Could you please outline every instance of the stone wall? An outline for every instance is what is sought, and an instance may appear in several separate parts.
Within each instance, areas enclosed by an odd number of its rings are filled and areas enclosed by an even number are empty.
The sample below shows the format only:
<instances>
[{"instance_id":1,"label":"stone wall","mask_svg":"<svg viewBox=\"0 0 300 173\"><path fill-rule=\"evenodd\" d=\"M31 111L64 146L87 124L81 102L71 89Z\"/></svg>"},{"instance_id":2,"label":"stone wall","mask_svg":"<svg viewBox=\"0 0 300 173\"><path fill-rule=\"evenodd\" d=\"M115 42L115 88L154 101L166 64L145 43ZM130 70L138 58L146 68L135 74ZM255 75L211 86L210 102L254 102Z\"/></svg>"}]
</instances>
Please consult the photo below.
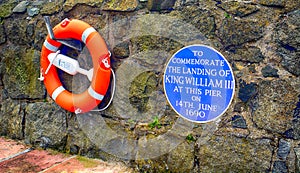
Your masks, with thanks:
<instances>
[{"instance_id":1,"label":"stone wall","mask_svg":"<svg viewBox=\"0 0 300 173\"><path fill-rule=\"evenodd\" d=\"M120 160L140 172L300 172L300 166L300 9L299 0L252 0L248 1L202 0L78 0L28 1L3 0L0 5L0 135L22 140L36 147L51 148L71 154L77 154L109 160ZM50 16L52 25L56 25L65 18L76 18L87 22L101 33L112 53L112 64L116 74L116 93L111 106L106 111L75 115L60 108L47 94L43 83L38 81L40 52L47 33L43 16ZM227 59L233 68L236 80L236 95L228 111L218 121L205 124L193 124L182 119L173 111L166 101L164 94L162 81L165 64L172 54L184 46L197 43L209 45L220 51ZM80 92L79 85L84 87L87 82L84 77L72 77L62 74L61 78L69 90ZM84 58L89 53L85 50L77 53L79 62L88 64ZM109 100L107 95L104 104Z\"/></svg>"}]
</instances>

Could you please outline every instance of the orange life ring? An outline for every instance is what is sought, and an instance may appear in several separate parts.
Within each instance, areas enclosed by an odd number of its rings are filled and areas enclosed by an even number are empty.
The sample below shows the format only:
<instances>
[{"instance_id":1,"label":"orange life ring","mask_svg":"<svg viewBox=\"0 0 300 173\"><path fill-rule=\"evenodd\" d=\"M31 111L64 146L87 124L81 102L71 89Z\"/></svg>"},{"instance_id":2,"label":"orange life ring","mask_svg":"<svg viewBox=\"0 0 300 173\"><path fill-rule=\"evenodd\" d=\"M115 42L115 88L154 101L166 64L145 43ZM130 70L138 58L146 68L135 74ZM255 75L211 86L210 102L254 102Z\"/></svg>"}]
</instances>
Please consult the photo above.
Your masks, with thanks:
<instances>
[{"instance_id":1,"label":"orange life ring","mask_svg":"<svg viewBox=\"0 0 300 173\"><path fill-rule=\"evenodd\" d=\"M46 75L45 71L48 67L50 63L48 59L48 55L57 51L61 45L61 43L51 39L48 34L44 42L41 53L41 72L43 76L44 80L43 81L48 93L58 105L67 110L71 112L80 113L87 112L94 108L101 102L109 87L111 71L110 70L110 54L104 40L96 30L88 24L82 21L73 19L72 20L66 19L59 24L52 29L56 39L71 39L81 40L87 47L89 51L92 58L93 64L93 75L90 87L87 90L80 94L75 94L68 91L64 88L58 76L56 67L52 65Z\"/></svg>"}]
</instances>

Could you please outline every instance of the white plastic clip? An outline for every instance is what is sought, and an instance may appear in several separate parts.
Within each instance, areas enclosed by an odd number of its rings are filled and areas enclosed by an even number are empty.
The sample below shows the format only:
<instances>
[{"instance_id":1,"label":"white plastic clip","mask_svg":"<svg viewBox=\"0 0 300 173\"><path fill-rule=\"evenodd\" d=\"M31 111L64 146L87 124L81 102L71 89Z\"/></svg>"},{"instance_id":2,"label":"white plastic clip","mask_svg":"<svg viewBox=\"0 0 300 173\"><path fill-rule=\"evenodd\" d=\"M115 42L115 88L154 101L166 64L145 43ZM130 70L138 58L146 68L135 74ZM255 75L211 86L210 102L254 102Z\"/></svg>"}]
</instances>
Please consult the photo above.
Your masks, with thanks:
<instances>
[{"instance_id":1,"label":"white plastic clip","mask_svg":"<svg viewBox=\"0 0 300 173\"><path fill-rule=\"evenodd\" d=\"M110 68L109 62L107 58L106 58L102 60L103 63L106 68Z\"/></svg>"},{"instance_id":2,"label":"white plastic clip","mask_svg":"<svg viewBox=\"0 0 300 173\"><path fill-rule=\"evenodd\" d=\"M43 69L41 67L40 71L40 75L38 79L38 80L43 81L44 79L43 73Z\"/></svg>"},{"instance_id":3,"label":"white plastic clip","mask_svg":"<svg viewBox=\"0 0 300 173\"><path fill-rule=\"evenodd\" d=\"M80 108L78 108L75 110L75 114L79 114L83 112L82 111Z\"/></svg>"},{"instance_id":4,"label":"white plastic clip","mask_svg":"<svg viewBox=\"0 0 300 173\"><path fill-rule=\"evenodd\" d=\"M109 51L108 50L109 56L103 59L102 62L106 68L110 68L110 65L108 59L109 58L111 57L111 52Z\"/></svg>"}]
</instances>

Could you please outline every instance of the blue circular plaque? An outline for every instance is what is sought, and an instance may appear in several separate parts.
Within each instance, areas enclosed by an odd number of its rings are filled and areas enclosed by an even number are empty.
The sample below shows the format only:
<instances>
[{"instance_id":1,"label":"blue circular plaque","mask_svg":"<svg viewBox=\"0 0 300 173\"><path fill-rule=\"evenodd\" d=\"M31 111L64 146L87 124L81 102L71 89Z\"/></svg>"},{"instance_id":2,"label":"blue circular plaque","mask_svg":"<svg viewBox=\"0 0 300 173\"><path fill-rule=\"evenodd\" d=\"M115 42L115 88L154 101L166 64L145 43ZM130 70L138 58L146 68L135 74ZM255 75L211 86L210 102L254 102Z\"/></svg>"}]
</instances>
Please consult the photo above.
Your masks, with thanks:
<instances>
[{"instance_id":1,"label":"blue circular plaque","mask_svg":"<svg viewBox=\"0 0 300 173\"><path fill-rule=\"evenodd\" d=\"M167 99L174 111L184 118L190 121L200 123L204 123L215 120L223 114L228 108L233 98L235 89L235 82L233 72L228 62L223 55L211 47L203 45L191 45L181 49L174 54L169 61L166 67L164 75L164 88Z\"/></svg>"}]
</instances>

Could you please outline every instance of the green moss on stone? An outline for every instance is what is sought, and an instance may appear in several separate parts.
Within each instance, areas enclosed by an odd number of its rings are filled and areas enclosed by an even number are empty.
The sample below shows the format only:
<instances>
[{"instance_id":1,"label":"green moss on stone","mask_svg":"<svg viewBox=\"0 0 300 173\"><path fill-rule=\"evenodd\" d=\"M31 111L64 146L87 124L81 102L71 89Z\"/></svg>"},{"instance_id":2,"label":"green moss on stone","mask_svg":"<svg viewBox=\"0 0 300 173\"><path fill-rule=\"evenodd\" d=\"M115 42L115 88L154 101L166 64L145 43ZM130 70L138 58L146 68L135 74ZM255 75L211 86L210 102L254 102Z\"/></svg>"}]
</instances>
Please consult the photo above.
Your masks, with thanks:
<instances>
[{"instance_id":1,"label":"green moss on stone","mask_svg":"<svg viewBox=\"0 0 300 173\"><path fill-rule=\"evenodd\" d=\"M142 73L138 76L135 79L131 84L130 88L130 92L129 97L131 104L133 104L139 111L143 112L147 110L148 110L147 105L149 98L150 94L154 91L155 91L156 87L158 84L157 77L155 73L153 72L146 72Z\"/></svg>"},{"instance_id":2,"label":"green moss on stone","mask_svg":"<svg viewBox=\"0 0 300 173\"><path fill-rule=\"evenodd\" d=\"M193 142L196 141L196 140L192 134L190 134L186 136L186 140L189 142Z\"/></svg>"},{"instance_id":3,"label":"green moss on stone","mask_svg":"<svg viewBox=\"0 0 300 173\"><path fill-rule=\"evenodd\" d=\"M58 1L60 2L51 2L44 4L41 10L41 14L44 15L46 15L53 14L62 10L63 5L63 1Z\"/></svg>"},{"instance_id":4,"label":"green moss on stone","mask_svg":"<svg viewBox=\"0 0 300 173\"><path fill-rule=\"evenodd\" d=\"M169 38L160 37L152 35L144 35L146 36L142 36L133 38L130 40L134 50L139 52L140 51L158 50L161 50L166 51L171 53L171 54L176 52L178 50L184 46L178 42L175 41Z\"/></svg>"},{"instance_id":5,"label":"green moss on stone","mask_svg":"<svg viewBox=\"0 0 300 173\"><path fill-rule=\"evenodd\" d=\"M102 9L105 10L122 11L133 11L137 8L138 4L138 1L136 0L110 0L110 1L105 3L104 5L103 3Z\"/></svg>"},{"instance_id":6,"label":"green moss on stone","mask_svg":"<svg viewBox=\"0 0 300 173\"><path fill-rule=\"evenodd\" d=\"M226 11L226 13L230 13L227 15L230 16L230 14L237 15L235 16L243 17L251 14L259 10L258 9L256 6L256 5L244 3L244 2L231 1L229 2L225 2L218 5L220 7ZM224 17L228 18L227 16Z\"/></svg>"},{"instance_id":7,"label":"green moss on stone","mask_svg":"<svg viewBox=\"0 0 300 173\"><path fill-rule=\"evenodd\" d=\"M26 50L18 49L16 50L9 50L5 52L5 57L4 61L5 63L5 74L4 81L11 97L15 98L24 97L29 98L33 97L36 98L42 91L40 86L40 82L37 81L39 74L38 72L39 70L38 64L34 62L34 56L35 50L31 49Z\"/></svg>"},{"instance_id":8,"label":"green moss on stone","mask_svg":"<svg viewBox=\"0 0 300 173\"><path fill-rule=\"evenodd\" d=\"M157 116L155 117L154 117L153 121L151 123L150 122L148 126L152 129L156 128L160 129L162 127L162 123L161 125L160 121Z\"/></svg>"},{"instance_id":9,"label":"green moss on stone","mask_svg":"<svg viewBox=\"0 0 300 173\"><path fill-rule=\"evenodd\" d=\"M93 168L97 166L98 166L99 163L96 161L95 160L80 156L78 156L77 159L85 168Z\"/></svg>"},{"instance_id":10,"label":"green moss on stone","mask_svg":"<svg viewBox=\"0 0 300 173\"><path fill-rule=\"evenodd\" d=\"M14 1L9 1L9 2L1 4L0 7L0 18L2 18L9 17L12 13L13 8L18 4Z\"/></svg>"},{"instance_id":11,"label":"green moss on stone","mask_svg":"<svg viewBox=\"0 0 300 173\"><path fill-rule=\"evenodd\" d=\"M66 2L64 4L64 11L68 12L69 11L73 9L73 7L74 7L79 4L83 4L95 7L101 7L101 6L103 2L103 0L66 0Z\"/></svg>"}]
</instances>

